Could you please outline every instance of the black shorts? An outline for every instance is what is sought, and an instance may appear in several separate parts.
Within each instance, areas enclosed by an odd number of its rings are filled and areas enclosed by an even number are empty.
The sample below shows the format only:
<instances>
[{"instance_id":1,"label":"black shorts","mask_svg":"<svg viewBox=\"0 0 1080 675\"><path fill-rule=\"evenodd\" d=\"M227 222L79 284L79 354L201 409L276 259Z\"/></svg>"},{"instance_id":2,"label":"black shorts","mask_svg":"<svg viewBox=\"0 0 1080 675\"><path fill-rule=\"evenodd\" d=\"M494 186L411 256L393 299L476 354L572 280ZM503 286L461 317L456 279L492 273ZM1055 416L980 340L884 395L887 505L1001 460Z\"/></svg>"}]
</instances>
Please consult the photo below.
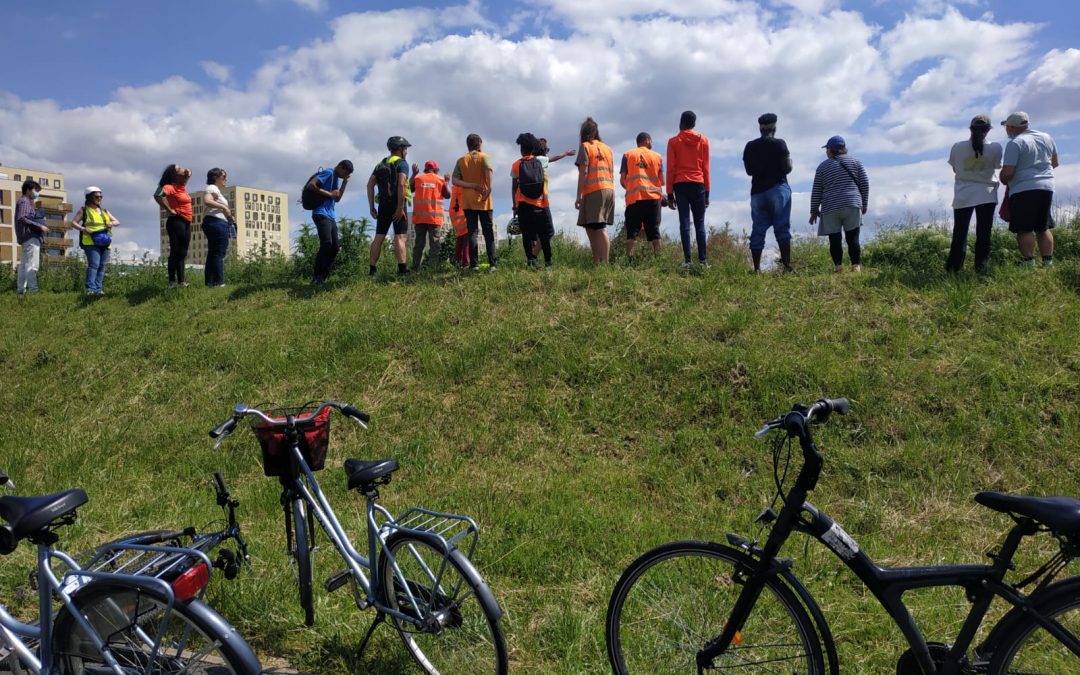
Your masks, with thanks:
<instances>
[{"instance_id":1,"label":"black shorts","mask_svg":"<svg viewBox=\"0 0 1080 675\"><path fill-rule=\"evenodd\" d=\"M379 213L376 224L376 235L387 235L392 225L395 235L406 235L408 232L408 221L406 217L396 221L393 220L393 214L387 214Z\"/></svg>"},{"instance_id":2,"label":"black shorts","mask_svg":"<svg viewBox=\"0 0 1080 675\"><path fill-rule=\"evenodd\" d=\"M659 227L661 218L660 200L641 200L627 206L625 212L626 236L628 240L636 240L643 226L645 231L647 240L651 242L660 239Z\"/></svg>"},{"instance_id":3,"label":"black shorts","mask_svg":"<svg viewBox=\"0 0 1080 675\"><path fill-rule=\"evenodd\" d=\"M1053 191L1047 190L1032 190L1010 195L1009 202L1010 217L1009 230L1014 233L1022 233L1043 232L1054 227L1051 217L1051 211Z\"/></svg>"}]
</instances>

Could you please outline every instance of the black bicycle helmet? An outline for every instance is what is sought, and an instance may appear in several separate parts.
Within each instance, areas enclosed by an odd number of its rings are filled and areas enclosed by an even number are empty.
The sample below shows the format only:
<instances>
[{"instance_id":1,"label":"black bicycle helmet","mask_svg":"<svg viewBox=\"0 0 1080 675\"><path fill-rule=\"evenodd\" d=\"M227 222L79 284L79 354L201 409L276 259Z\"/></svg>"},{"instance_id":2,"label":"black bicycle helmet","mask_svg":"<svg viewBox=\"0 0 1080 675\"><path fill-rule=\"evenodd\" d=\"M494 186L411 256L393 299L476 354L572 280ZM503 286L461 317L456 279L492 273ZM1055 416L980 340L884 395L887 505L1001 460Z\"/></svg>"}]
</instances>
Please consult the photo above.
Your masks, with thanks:
<instances>
[{"instance_id":1,"label":"black bicycle helmet","mask_svg":"<svg viewBox=\"0 0 1080 675\"><path fill-rule=\"evenodd\" d=\"M386 146L389 151L393 151L400 148L411 147L411 145L403 136L392 136L387 141Z\"/></svg>"}]
</instances>

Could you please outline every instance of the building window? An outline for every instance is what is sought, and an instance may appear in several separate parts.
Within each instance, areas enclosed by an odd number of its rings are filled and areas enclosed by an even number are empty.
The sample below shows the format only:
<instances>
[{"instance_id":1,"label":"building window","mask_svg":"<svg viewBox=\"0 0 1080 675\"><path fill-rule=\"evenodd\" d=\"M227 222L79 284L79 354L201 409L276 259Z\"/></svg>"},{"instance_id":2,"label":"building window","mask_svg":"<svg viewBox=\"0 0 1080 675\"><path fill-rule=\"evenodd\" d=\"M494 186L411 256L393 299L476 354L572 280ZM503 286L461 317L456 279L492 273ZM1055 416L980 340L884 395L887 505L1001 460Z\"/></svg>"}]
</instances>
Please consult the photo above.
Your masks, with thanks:
<instances>
[{"instance_id":1,"label":"building window","mask_svg":"<svg viewBox=\"0 0 1080 675\"><path fill-rule=\"evenodd\" d=\"M60 179L56 179L55 181L54 179L54 187L57 189L61 189L62 185L61 186L61 181Z\"/></svg>"},{"instance_id":2,"label":"building window","mask_svg":"<svg viewBox=\"0 0 1080 675\"><path fill-rule=\"evenodd\" d=\"M14 177L14 181L19 182L23 181L22 180L22 178L20 174L15 174Z\"/></svg>"},{"instance_id":3,"label":"building window","mask_svg":"<svg viewBox=\"0 0 1080 675\"><path fill-rule=\"evenodd\" d=\"M244 200L245 202L250 201L250 194L248 193L244 193Z\"/></svg>"},{"instance_id":4,"label":"building window","mask_svg":"<svg viewBox=\"0 0 1080 675\"><path fill-rule=\"evenodd\" d=\"M265 202L265 196L264 194L260 194L260 200L261 202Z\"/></svg>"},{"instance_id":5,"label":"building window","mask_svg":"<svg viewBox=\"0 0 1080 675\"><path fill-rule=\"evenodd\" d=\"M275 204L280 205L280 201L281 201L280 197L276 197L275 200Z\"/></svg>"}]
</instances>

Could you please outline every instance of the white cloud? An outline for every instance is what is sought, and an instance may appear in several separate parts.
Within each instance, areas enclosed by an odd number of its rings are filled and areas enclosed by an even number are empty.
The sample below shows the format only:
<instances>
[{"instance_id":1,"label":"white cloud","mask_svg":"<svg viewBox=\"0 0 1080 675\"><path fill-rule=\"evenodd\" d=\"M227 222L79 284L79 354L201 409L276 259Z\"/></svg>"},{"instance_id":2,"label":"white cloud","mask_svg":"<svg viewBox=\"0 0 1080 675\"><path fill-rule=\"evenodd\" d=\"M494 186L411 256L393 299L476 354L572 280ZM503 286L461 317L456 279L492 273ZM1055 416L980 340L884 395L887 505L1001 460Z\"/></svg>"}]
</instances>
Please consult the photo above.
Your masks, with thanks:
<instances>
[{"instance_id":1,"label":"white cloud","mask_svg":"<svg viewBox=\"0 0 1080 675\"><path fill-rule=\"evenodd\" d=\"M352 158L358 175L338 209L344 216L367 214L364 183L390 135L405 135L413 144L410 161L434 159L450 171L468 133L480 132L495 166L497 213L506 222L509 165L518 154L512 140L525 129L547 137L554 152L576 146L578 125L592 115L618 158L640 130L649 131L661 153L684 108L698 111L700 128L712 140L714 186L708 223L741 229L749 222L749 182L740 164L743 144L757 134L756 116L775 111L794 158L795 221L805 221L806 197L825 139L840 132L867 167L873 187L871 219L939 208L951 200L951 174L943 159L949 145L963 136L971 114L1001 107L1005 98L1028 104L1036 120L1061 121L1080 111L1080 50L1051 51L1027 77L985 66L1005 54L1017 64L1039 60L1031 51L1032 25L970 20L949 8L936 17L912 16L884 32L858 12L837 10L831 1L788 0L798 11L769 12L749 2L691 0L663 12L644 0L547 0L539 9L568 21L552 34L510 39L486 18L477 2L443 8L351 13L329 21L329 36L301 47L275 51L248 81L236 82L227 63L203 62L203 70L220 83L207 88L177 75L147 86L119 88L106 105L64 108L51 101L27 101L0 93L0 129L43 128L50 132L0 136L0 155L5 163L52 166L66 173L69 186L103 185L107 204L123 221L117 240L158 248L157 208L150 197L163 166L174 161L193 167L197 180L210 166L223 166L233 182L297 193L298 185L318 166ZM551 165L551 192L556 219L571 224L576 171L569 159ZM895 165L896 154L933 153L942 158ZM293 207L293 230L310 215ZM665 212L665 231L674 232L676 218ZM532 20L519 12L510 23L525 26ZM881 123L865 117L882 109Z\"/></svg>"}]
</instances>

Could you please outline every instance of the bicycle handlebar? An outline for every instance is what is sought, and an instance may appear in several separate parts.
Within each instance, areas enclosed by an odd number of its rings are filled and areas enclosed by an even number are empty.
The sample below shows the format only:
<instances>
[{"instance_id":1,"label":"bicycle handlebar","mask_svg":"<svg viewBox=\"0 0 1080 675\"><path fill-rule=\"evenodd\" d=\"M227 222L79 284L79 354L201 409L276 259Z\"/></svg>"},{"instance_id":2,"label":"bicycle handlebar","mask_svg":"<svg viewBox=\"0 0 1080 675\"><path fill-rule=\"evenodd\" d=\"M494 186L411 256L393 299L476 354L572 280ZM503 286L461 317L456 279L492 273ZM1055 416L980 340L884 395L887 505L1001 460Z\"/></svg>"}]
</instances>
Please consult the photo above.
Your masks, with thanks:
<instances>
[{"instance_id":1,"label":"bicycle handlebar","mask_svg":"<svg viewBox=\"0 0 1080 675\"><path fill-rule=\"evenodd\" d=\"M236 405L232 416L224 421L209 432L210 437L216 439L215 448L219 446L227 436L233 432L241 419L248 416L256 417L268 425L279 427L288 426L289 419L276 418L272 417L265 412L242 403ZM352 419L363 428L367 429L370 418L369 414L364 412L352 405L336 401L323 401L312 412L296 416L291 418L293 424L302 424L310 421L328 409L335 409Z\"/></svg>"},{"instance_id":2,"label":"bicycle handlebar","mask_svg":"<svg viewBox=\"0 0 1080 675\"><path fill-rule=\"evenodd\" d=\"M791 411L764 424L753 436L757 437L762 436L778 428L783 428L789 432L796 435L806 422L824 422L832 412L845 416L850 410L850 402L844 397L832 399L822 398L808 407L798 404L794 405Z\"/></svg>"}]
</instances>

